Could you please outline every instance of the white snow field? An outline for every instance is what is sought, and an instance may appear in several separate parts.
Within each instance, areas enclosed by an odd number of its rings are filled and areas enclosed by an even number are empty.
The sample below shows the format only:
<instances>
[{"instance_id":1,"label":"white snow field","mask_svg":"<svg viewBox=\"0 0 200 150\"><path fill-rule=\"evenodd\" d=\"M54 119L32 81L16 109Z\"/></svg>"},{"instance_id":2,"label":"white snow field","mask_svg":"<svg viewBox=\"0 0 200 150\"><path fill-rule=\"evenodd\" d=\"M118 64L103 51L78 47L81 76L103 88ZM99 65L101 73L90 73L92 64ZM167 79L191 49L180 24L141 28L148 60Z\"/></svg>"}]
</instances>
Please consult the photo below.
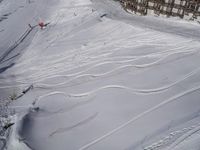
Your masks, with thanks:
<instances>
[{"instance_id":1,"label":"white snow field","mask_svg":"<svg viewBox=\"0 0 200 150\"><path fill-rule=\"evenodd\" d=\"M176 19L162 18L149 16L143 17L129 14L122 9L119 3L111 0L31 0L31 4L26 1L3 0L0 4L0 13L7 11L13 12L7 19L0 22L0 32L1 68L7 66L0 75L0 91L5 95L14 92L20 97L11 103L9 108L14 109L16 113L13 120L15 123L12 127L6 146L8 150L139 150L200 150L200 27L197 23ZM28 28L28 24L35 25L40 19L51 23L43 30L36 26L9 54L4 52L17 41L20 36L25 33Z\"/></svg>"}]
</instances>

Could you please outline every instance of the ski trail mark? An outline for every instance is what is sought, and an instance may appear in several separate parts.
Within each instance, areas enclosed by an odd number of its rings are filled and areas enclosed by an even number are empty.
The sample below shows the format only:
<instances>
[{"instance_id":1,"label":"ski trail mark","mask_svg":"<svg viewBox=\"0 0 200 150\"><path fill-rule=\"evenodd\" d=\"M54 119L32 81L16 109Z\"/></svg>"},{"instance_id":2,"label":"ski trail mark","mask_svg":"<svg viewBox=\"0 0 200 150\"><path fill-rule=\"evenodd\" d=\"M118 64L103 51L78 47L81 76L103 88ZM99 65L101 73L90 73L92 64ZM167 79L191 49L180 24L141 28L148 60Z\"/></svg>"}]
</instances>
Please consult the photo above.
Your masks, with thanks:
<instances>
[{"instance_id":1,"label":"ski trail mark","mask_svg":"<svg viewBox=\"0 0 200 150\"><path fill-rule=\"evenodd\" d=\"M199 86L195 88L193 88L191 89L179 94L174 96L167 100L162 102L155 106L134 117L126 122L120 126L114 129L100 137L83 146L78 149L81 150L85 150L94 145L107 138L115 133L120 130L124 128L130 124L133 123L143 117L154 111L167 104L177 100L182 97L186 95L190 94L199 90L200 90L200 86Z\"/></svg>"}]
</instances>

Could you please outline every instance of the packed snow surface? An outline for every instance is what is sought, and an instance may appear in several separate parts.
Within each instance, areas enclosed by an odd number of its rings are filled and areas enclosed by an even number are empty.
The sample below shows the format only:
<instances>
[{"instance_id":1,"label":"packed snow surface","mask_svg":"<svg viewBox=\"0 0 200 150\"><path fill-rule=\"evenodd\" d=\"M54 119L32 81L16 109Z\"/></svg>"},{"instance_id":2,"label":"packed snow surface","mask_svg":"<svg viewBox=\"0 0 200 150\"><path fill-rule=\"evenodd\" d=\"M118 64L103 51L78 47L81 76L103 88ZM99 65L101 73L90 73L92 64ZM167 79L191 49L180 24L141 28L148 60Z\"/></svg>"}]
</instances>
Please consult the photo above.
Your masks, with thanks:
<instances>
[{"instance_id":1,"label":"packed snow surface","mask_svg":"<svg viewBox=\"0 0 200 150\"><path fill-rule=\"evenodd\" d=\"M7 150L135 150L200 150L200 144L200 35L199 24L176 19L171 19L148 16L144 17L132 15L125 12L117 2L110 0L23 0L18 2L11 0L2 0L0 4L0 17L4 15L4 19L0 22L0 91L5 95L14 92L21 96L8 107L15 110L15 123L7 140ZM42 30L37 26L32 29L27 24L35 25L42 20L50 25Z\"/></svg>"}]
</instances>

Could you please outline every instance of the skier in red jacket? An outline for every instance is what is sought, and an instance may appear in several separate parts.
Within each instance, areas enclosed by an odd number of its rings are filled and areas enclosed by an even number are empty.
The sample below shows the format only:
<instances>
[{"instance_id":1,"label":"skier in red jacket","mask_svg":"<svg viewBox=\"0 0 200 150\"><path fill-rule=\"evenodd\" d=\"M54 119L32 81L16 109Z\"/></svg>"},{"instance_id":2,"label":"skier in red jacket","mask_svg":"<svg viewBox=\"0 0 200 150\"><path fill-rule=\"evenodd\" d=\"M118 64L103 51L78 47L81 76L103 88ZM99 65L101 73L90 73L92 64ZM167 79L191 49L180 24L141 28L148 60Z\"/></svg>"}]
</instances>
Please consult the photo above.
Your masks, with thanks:
<instances>
[{"instance_id":1,"label":"skier in red jacket","mask_svg":"<svg viewBox=\"0 0 200 150\"><path fill-rule=\"evenodd\" d=\"M38 24L42 30L45 26L45 25L43 21L40 21Z\"/></svg>"},{"instance_id":2,"label":"skier in red jacket","mask_svg":"<svg viewBox=\"0 0 200 150\"><path fill-rule=\"evenodd\" d=\"M46 23L46 24L42 21L41 20L38 24L38 27L39 25L41 29L45 29L43 28L45 27L50 23Z\"/></svg>"}]
</instances>

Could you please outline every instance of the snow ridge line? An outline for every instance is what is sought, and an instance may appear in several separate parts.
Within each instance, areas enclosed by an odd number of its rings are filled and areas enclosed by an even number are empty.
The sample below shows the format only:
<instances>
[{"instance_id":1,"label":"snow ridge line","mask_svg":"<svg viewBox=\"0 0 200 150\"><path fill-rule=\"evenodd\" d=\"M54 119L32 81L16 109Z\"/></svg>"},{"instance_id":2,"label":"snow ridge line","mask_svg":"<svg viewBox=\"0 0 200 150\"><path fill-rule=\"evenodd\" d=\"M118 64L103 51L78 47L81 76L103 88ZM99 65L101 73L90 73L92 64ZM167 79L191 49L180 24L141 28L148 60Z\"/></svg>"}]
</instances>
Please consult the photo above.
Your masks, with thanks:
<instances>
[{"instance_id":1,"label":"snow ridge line","mask_svg":"<svg viewBox=\"0 0 200 150\"><path fill-rule=\"evenodd\" d=\"M193 88L184 92L174 96L167 100L162 102L155 106L134 117L120 126L114 129L98 138L83 146L78 149L81 150L85 150L94 145L107 138L120 130L124 128L130 124L133 123L143 117L154 111L167 104L177 100L182 97L186 95L190 94L199 90L200 90L200 86Z\"/></svg>"}]
</instances>

